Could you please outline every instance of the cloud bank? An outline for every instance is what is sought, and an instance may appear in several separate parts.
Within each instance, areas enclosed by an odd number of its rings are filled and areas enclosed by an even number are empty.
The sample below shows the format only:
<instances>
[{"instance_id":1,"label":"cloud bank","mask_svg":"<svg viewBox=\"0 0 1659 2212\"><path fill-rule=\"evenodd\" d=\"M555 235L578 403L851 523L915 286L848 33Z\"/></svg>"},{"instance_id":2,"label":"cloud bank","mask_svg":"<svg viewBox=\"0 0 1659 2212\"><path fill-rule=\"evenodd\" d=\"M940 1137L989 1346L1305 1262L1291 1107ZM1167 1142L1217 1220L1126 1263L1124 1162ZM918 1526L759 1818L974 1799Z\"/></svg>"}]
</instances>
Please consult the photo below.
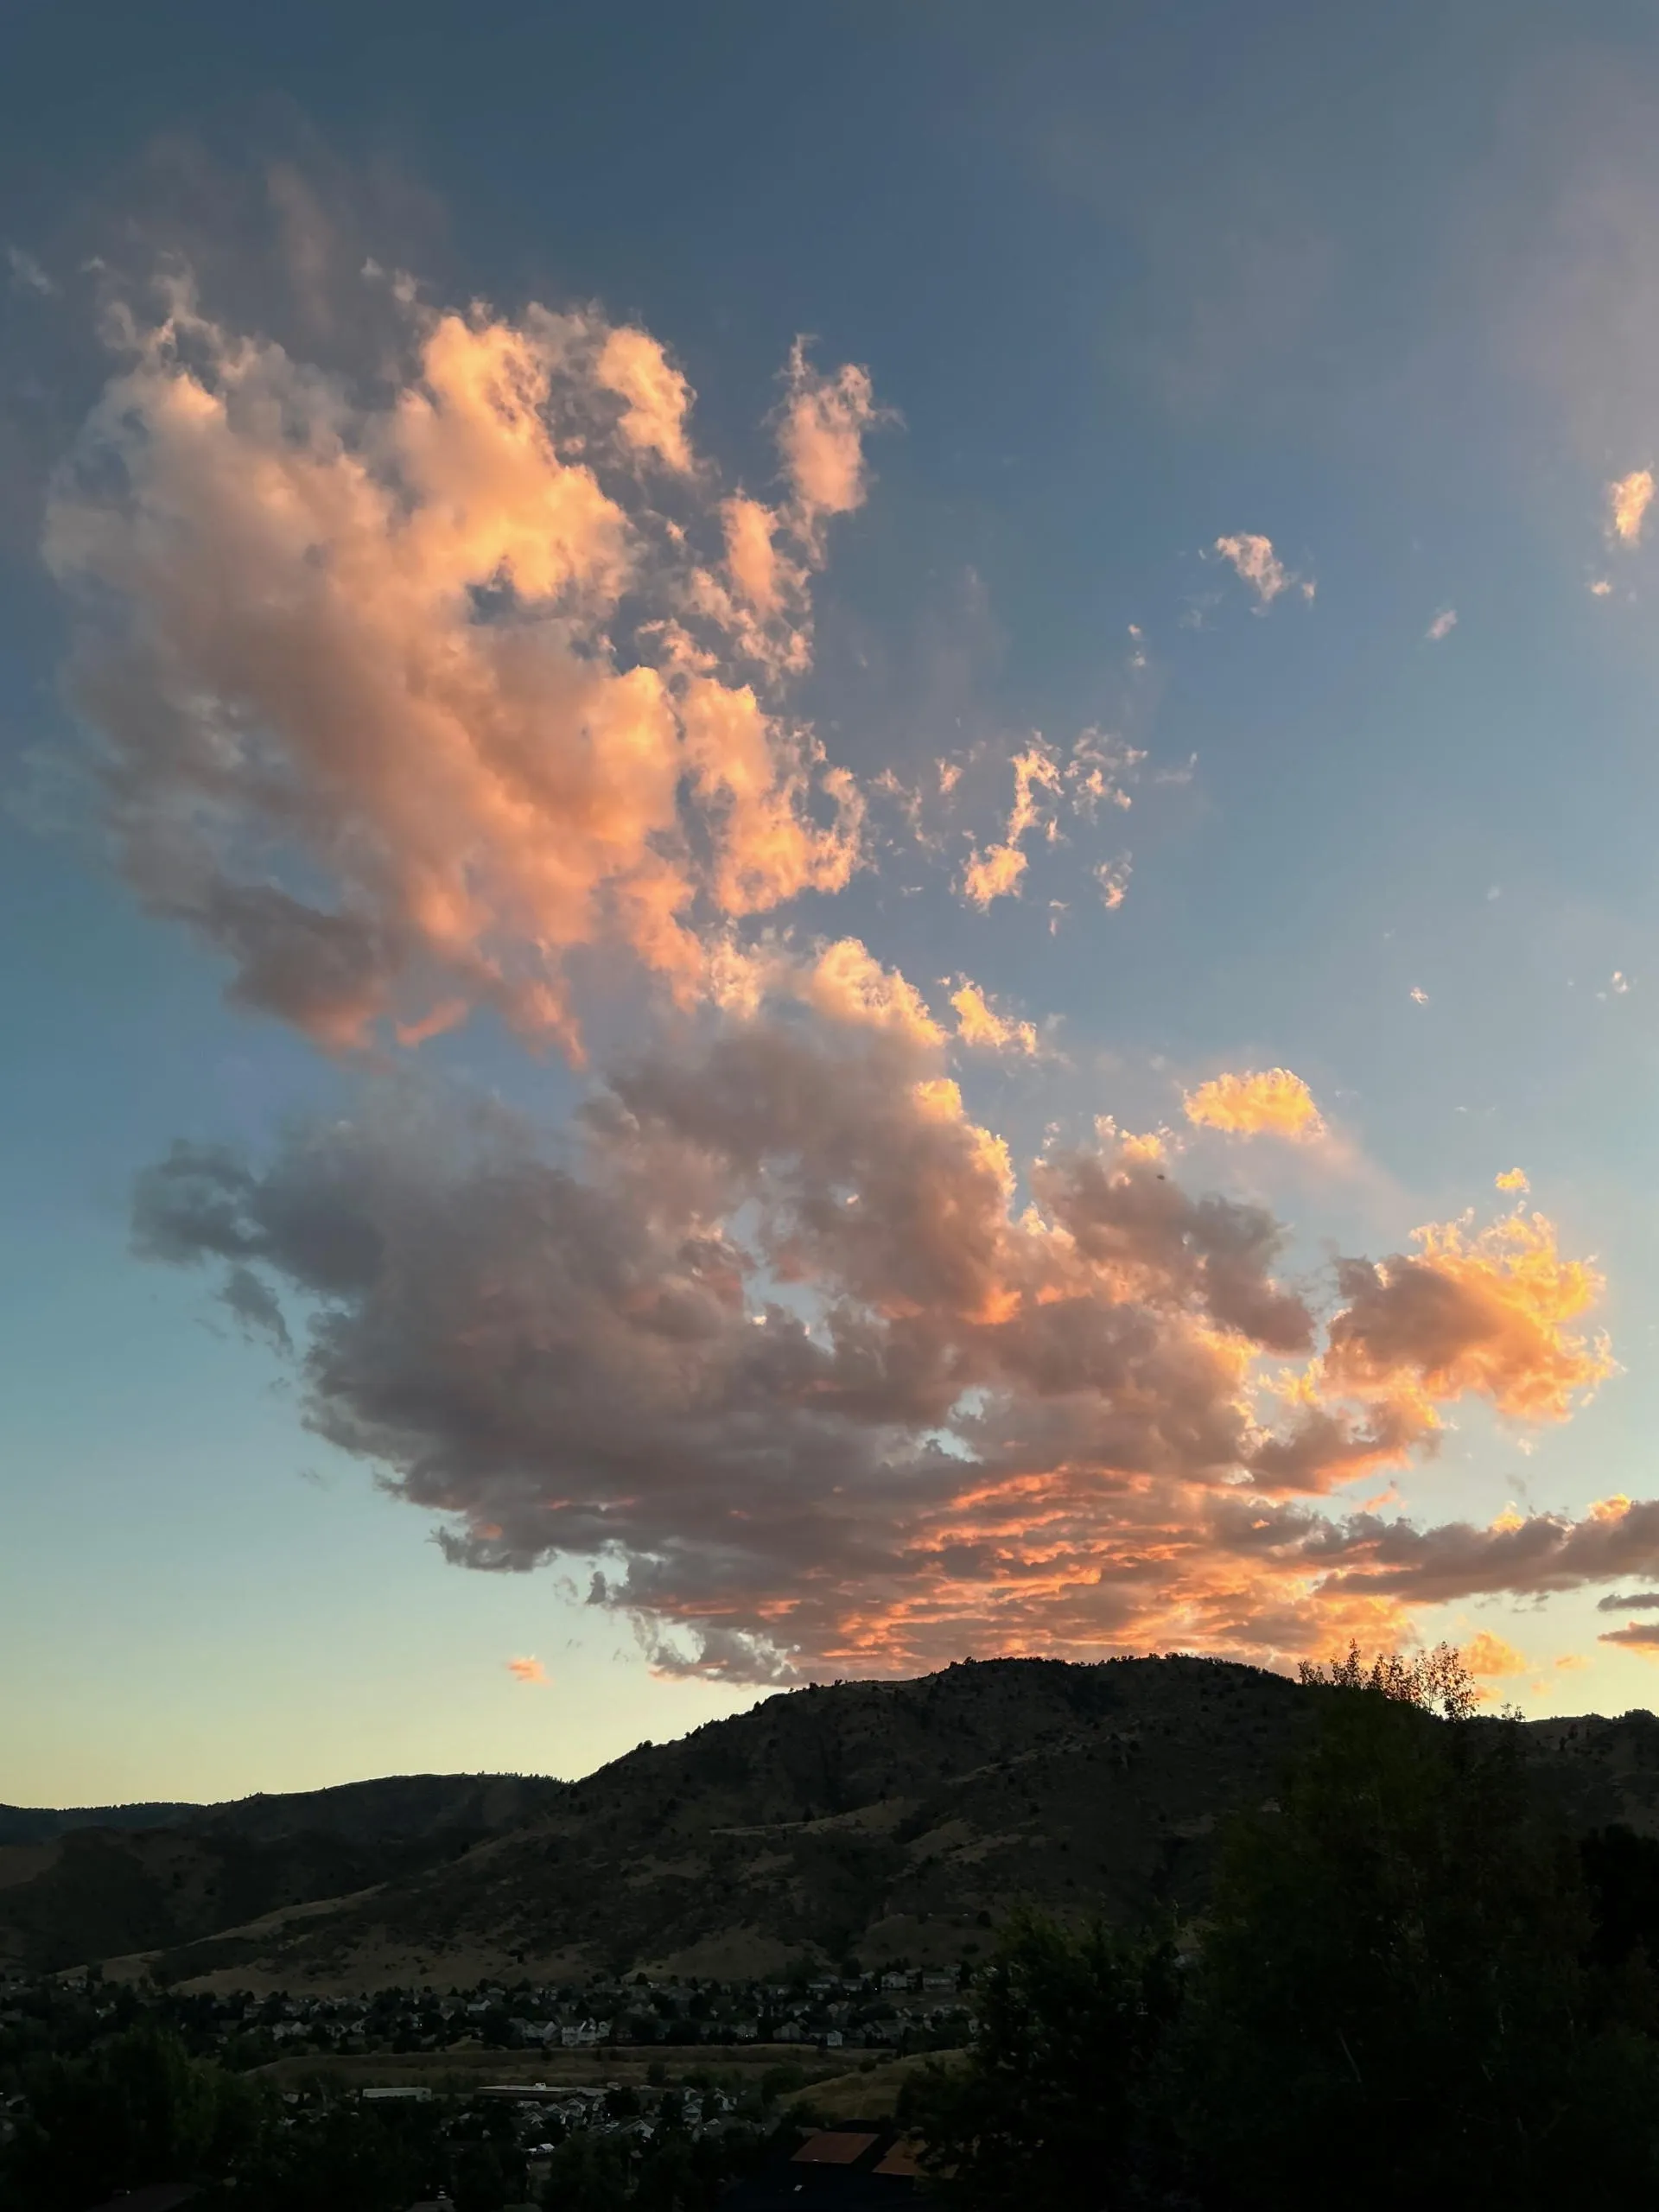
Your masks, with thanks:
<instances>
[{"instance_id":1,"label":"cloud bank","mask_svg":"<svg viewBox=\"0 0 1659 2212\"><path fill-rule=\"evenodd\" d=\"M403 353L373 388L352 386L213 319L181 279L155 315L116 321L119 365L53 493L46 553L79 610L78 696L103 746L101 792L120 866L147 907L192 927L229 962L232 995L332 1049L409 1047L486 1007L528 1044L582 1057L586 1004L627 1001L635 1043L606 1051L574 1129L556 1134L367 1062L359 1113L289 1133L265 1159L182 1142L138 1180L134 1240L151 1261L211 1268L237 1324L296 1367L307 1422L428 1515L455 1561L497 1572L575 1562L594 1600L631 1616L659 1666L751 1681L907 1670L971 1653L1195 1647L1268 1661L1347 1637L1398 1637L1415 1605L1659 1573L1659 1504L1427 1528L1335 1508L1342 1484L1433 1453L1450 1407L1477 1401L1517 1425L1564 1421L1611 1368L1587 1325L1600 1285L1539 1214L1421 1229L1408 1250L1284 1280L1288 1230L1262 1206L1181 1185L1159 1140L1099 1133L1020 1162L963 1100L967 1053L1035 1058L1039 1033L961 975L946 990L954 1029L856 937L808 944L790 928L793 900L842 890L868 861L861 792L789 703L812 654L812 592L834 524L868 497L864 439L882 417L867 371L790 353L773 419L779 474L766 496L722 480L694 438L695 394L658 340L592 309L440 312L394 286ZM1095 729L1065 752L1033 734L1012 752L1013 798L1001 833L970 848L956 889L981 914L1021 892L1034 851L1128 804L1139 752ZM1306 1141L1325 1128L1307 1085L1281 1068L1214 1077L1185 1100L1198 1126ZM1262 538L1218 545L1267 604L1293 581ZM1107 906L1123 899L1128 855L1094 871Z\"/></svg>"},{"instance_id":2,"label":"cloud bank","mask_svg":"<svg viewBox=\"0 0 1659 2212\"><path fill-rule=\"evenodd\" d=\"M596 1599L632 1614L660 1664L748 1679L915 1669L959 1653L1198 1644L1261 1658L1316 1646L1334 1633L1397 1630L1407 1602L1483 1588L1543 1586L1642 1568L1623 1525L1429 1531L1289 1503L1433 1446L1444 1405L1479 1397L1520 1421L1560 1420L1605 1370L1573 1327L1596 1288L1537 1217L1486 1231L1424 1230L1412 1255L1344 1262L1324 1300L1276 1279L1284 1230L1262 1208L1182 1189L1148 1147L1108 1136L1030 1162L1024 1203L1007 1147L965 1110L942 1036L912 992L853 944L772 972L752 1007L714 1015L596 1085L569 1161L499 1110L444 1114L415 1094L382 1099L364 1119L298 1131L262 1166L217 1148L181 1145L140 1182L136 1235L149 1256L248 1271L289 1302L310 1425L442 1521L450 1556L486 1569L580 1560Z\"/></svg>"}]
</instances>

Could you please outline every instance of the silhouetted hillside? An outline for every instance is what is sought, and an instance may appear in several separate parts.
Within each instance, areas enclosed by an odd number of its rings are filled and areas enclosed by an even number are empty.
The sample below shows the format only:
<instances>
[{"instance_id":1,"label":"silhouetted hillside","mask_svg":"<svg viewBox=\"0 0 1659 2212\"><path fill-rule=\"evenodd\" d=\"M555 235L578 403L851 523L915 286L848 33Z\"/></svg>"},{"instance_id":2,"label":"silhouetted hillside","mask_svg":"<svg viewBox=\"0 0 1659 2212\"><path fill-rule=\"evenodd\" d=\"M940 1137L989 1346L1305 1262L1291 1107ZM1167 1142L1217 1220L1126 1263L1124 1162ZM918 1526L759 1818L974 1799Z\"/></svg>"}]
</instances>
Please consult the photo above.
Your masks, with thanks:
<instances>
[{"instance_id":1,"label":"silhouetted hillside","mask_svg":"<svg viewBox=\"0 0 1659 2212\"><path fill-rule=\"evenodd\" d=\"M79 1830L52 1840L33 1871L16 1858L0 1896L0 1955L43 1967L144 1953L143 1966L170 1980L347 1989L402 1982L467 1982L496 1974L562 1979L601 1967L722 1975L767 1972L798 1957L954 1963L1019 1901L1125 1919L1203 1897L1217 1820L1271 1796L1323 1693L1252 1669L1187 1657L1075 1664L1027 1659L963 1664L911 1682L849 1682L784 1694L671 1744L643 1746L574 1785L506 1778L413 1777L197 1810L174 1826L124 1833ZM1659 1720L1643 1713L1529 1726L1538 1778L1578 1825L1618 1819L1659 1831Z\"/></svg>"},{"instance_id":2,"label":"silhouetted hillside","mask_svg":"<svg viewBox=\"0 0 1659 2212\"><path fill-rule=\"evenodd\" d=\"M46 1970L82 1961L182 1944L274 1911L407 1877L541 1815L568 1786L546 1777L417 1776L385 1778L307 1793L263 1795L215 1806L138 1806L58 1812L0 1808L0 1961Z\"/></svg>"}]
</instances>

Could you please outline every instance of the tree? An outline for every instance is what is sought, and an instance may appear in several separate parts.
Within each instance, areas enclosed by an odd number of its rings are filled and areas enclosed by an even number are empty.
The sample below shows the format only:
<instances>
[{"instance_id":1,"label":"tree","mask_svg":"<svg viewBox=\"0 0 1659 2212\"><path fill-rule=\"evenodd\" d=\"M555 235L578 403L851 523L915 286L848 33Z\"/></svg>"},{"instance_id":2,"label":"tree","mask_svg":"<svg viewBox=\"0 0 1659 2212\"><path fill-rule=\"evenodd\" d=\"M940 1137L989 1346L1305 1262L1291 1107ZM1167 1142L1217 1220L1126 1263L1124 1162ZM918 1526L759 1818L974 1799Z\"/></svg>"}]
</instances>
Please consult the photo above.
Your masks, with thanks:
<instances>
[{"instance_id":1,"label":"tree","mask_svg":"<svg viewBox=\"0 0 1659 2212\"><path fill-rule=\"evenodd\" d=\"M225 2202L240 2212L288 2212L300 2205L308 2212L401 2212L414 2198L430 2194L442 2171L438 2109L431 2105L366 2106L355 2101L336 2105L269 2133L257 2158Z\"/></svg>"},{"instance_id":2,"label":"tree","mask_svg":"<svg viewBox=\"0 0 1659 2212\"><path fill-rule=\"evenodd\" d=\"M1406 1656L1396 1652L1376 1654L1370 1668L1364 1667L1357 1641L1351 1641L1347 1655L1327 1662L1302 1661L1299 1666L1299 1679L1304 1686L1368 1691L1391 1701L1413 1705L1449 1720L1465 1720L1474 1716L1479 1701L1479 1692L1457 1648L1443 1642L1429 1652Z\"/></svg>"},{"instance_id":3,"label":"tree","mask_svg":"<svg viewBox=\"0 0 1659 2212\"><path fill-rule=\"evenodd\" d=\"M925 2140L925 2164L944 2200L975 2212L1039 2205L1060 2212L1090 2212L1138 2202L1142 2183L1166 2163L1154 2080L1179 1999L1175 1954L1166 1942L1128 1944L1098 1924L1079 1936L1033 1915L1013 1922L980 1985L980 2028L964 2067L931 2065L906 2087L899 2113Z\"/></svg>"},{"instance_id":4,"label":"tree","mask_svg":"<svg viewBox=\"0 0 1659 2212\"><path fill-rule=\"evenodd\" d=\"M13 2202L35 2212L77 2212L116 2193L161 2182L215 2180L252 2155L270 2114L269 2099L259 2089L213 2065L192 2060L175 2037L140 2027L118 2036L84 2059L48 2059L25 2079L29 2115L7 2156L5 2175Z\"/></svg>"},{"instance_id":5,"label":"tree","mask_svg":"<svg viewBox=\"0 0 1659 2212\"><path fill-rule=\"evenodd\" d=\"M1468 1718L1454 1654L1427 1681L1409 1662L1362 1673L1353 1654L1323 1680L1334 1689L1314 1748L1284 1787L1279 1806L1237 1824L1224 1853L1181 2037L1189 2144L1205 2206L1289 2209L1328 2202L1335 2181L1353 2212L1409 2201L1499 2202L1514 2208L1614 2199L1659 2181L1659 2148L1648 2113L1658 2080L1653 2046L1611 2024L1596 2029L1586 1959L1592 1922L1575 1851L1537 1816L1512 1730ZM1460 1718L1437 1720L1423 1707L1433 1703Z\"/></svg>"}]
</instances>

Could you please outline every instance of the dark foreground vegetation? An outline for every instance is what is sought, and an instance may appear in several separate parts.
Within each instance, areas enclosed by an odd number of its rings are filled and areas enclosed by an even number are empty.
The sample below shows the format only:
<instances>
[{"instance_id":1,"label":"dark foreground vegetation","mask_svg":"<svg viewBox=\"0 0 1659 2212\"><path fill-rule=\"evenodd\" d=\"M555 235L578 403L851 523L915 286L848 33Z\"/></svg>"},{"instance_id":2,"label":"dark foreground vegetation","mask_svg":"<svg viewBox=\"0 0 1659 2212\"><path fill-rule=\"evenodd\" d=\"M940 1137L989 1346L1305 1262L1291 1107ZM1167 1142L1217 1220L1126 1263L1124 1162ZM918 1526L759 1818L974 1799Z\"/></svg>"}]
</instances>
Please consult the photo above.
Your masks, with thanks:
<instances>
[{"instance_id":1,"label":"dark foreground vegetation","mask_svg":"<svg viewBox=\"0 0 1659 2212\"><path fill-rule=\"evenodd\" d=\"M280 2094L257 2079L190 2056L176 2036L148 2024L118 2034L80 2059L51 2059L33 2072L26 2119L0 2158L0 2204L6 2212L86 2212L119 2193L163 2180L194 2182L190 2212L397 2212L445 2196L458 2212L499 2212L502 2206L544 2202L569 2212L704 2212L735 2179L796 2145L801 2131L772 2104L709 2129L694 2125L696 2094L658 2094L647 2127L637 2092L614 2089L599 2125L569 2131L554 2113L537 2114L529 2143L522 2113L511 2103L457 2094L368 2103L353 2094Z\"/></svg>"},{"instance_id":2,"label":"dark foreground vegetation","mask_svg":"<svg viewBox=\"0 0 1659 2212\"><path fill-rule=\"evenodd\" d=\"M1134 1932L1027 1916L1007 1925L969 1999L978 2024L966 2059L931 2065L906 2085L901 2115L919 2139L930 2190L963 2212L1290 2212L1339 2200L1349 2212L1406 2204L1659 2206L1659 1844L1619 1825L1573 1833L1540 1789L1518 1726L1479 1715L1454 1653L1415 1662L1346 1661L1304 1676L1319 1688L1317 1726L1274 1800L1227 1825L1203 1912ZM458 2094L404 2103L366 2102L322 2085L300 2098L197 2051L156 2018L129 2012L88 2042L29 2056L0 2164L3 2212L85 2212L118 2190L168 2179L200 2183L194 2212L397 2212L443 2190L461 2212L537 2202L557 2212L700 2212L736 2177L794 2144L782 2079L740 2105L709 2084L603 2111L583 2126Z\"/></svg>"},{"instance_id":3,"label":"dark foreground vegetation","mask_svg":"<svg viewBox=\"0 0 1659 2212\"><path fill-rule=\"evenodd\" d=\"M943 2200L970 2212L1039 2205L1052 2212L1185 2206L1215 2212L1286 2212L1339 2202L1351 2212L1410 2203L1550 2208L1659 2202L1659 1845L1618 1827L1574 1841L1554 1826L1529 1788L1514 1727L1479 1718L1453 1653L1417 1665L1350 1661L1306 1674L1328 1693L1316 1740L1272 1806L1236 1823L1223 1846L1211 1904L1201 1922L1128 1940L1103 1928L1081 1934L1036 1919L1011 1929L979 1986L980 2031L965 2070L931 2070L907 2090L906 2107Z\"/></svg>"}]
</instances>

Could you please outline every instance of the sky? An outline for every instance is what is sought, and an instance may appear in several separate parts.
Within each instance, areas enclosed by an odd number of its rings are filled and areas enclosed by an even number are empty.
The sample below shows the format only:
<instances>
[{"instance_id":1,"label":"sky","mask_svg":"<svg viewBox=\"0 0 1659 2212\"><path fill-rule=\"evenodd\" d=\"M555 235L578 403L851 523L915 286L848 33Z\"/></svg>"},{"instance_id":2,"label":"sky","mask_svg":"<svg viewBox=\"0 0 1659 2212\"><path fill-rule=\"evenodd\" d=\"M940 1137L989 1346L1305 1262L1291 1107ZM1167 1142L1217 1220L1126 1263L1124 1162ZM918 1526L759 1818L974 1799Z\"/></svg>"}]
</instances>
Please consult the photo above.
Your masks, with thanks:
<instances>
[{"instance_id":1,"label":"sky","mask_svg":"<svg viewBox=\"0 0 1659 2212\"><path fill-rule=\"evenodd\" d=\"M0 76L0 1344L1 1799L26 1804L221 1797L412 1770L578 1772L797 1682L917 1673L967 1656L1198 1650L1285 1669L1340 1649L1458 1643L1492 1698L1540 1714L1652 1705L1659 1626L1656 1057L1659 667L1659 27L1643 7L980 4L599 6L46 7L18 0Z\"/></svg>"}]
</instances>

